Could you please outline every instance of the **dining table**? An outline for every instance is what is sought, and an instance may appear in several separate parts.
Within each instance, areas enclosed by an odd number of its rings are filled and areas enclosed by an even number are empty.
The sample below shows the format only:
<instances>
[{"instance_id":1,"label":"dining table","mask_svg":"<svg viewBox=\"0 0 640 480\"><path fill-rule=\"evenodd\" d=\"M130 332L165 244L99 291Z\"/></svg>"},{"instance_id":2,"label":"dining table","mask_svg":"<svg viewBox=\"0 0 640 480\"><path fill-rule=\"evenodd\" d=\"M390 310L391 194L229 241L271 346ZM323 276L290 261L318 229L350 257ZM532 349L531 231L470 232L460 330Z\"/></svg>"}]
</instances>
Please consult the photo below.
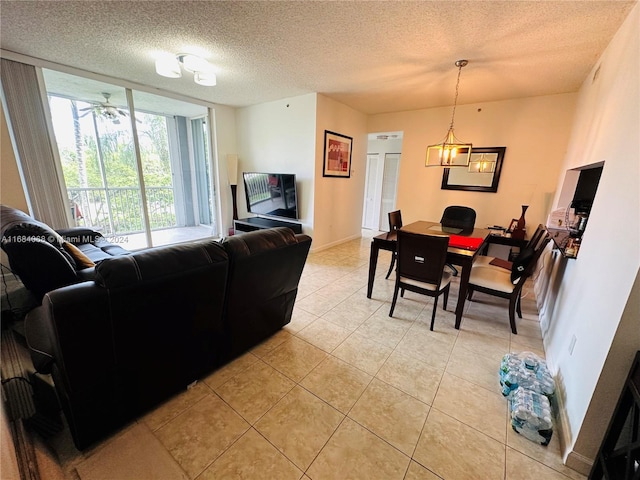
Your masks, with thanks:
<instances>
[{"instance_id":1,"label":"dining table","mask_svg":"<svg viewBox=\"0 0 640 480\"><path fill-rule=\"evenodd\" d=\"M447 253L447 262L461 267L458 297L455 314L455 328L459 329L461 323L471 270L473 262L490 241L491 230L483 228L475 228L466 230L444 227L438 222L426 221L416 221L400 228L404 231L426 235L444 235L449 237L450 241ZM397 232L391 231L373 237L371 245L367 292L367 298L371 298L372 294L379 251L384 250L395 252L397 248Z\"/></svg>"}]
</instances>

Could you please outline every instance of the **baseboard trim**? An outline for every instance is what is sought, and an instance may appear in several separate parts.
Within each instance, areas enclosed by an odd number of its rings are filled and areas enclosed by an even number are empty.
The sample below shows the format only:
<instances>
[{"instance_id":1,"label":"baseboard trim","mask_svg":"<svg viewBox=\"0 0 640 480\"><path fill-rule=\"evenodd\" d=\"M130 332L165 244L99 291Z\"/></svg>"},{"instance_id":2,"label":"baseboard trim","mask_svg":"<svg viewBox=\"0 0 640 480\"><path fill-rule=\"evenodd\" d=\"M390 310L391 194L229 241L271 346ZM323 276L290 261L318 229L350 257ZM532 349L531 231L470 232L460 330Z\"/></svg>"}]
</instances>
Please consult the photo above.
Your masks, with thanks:
<instances>
[{"instance_id":1,"label":"baseboard trim","mask_svg":"<svg viewBox=\"0 0 640 480\"><path fill-rule=\"evenodd\" d=\"M363 236L361 235L354 235L349 237L335 241L317 248L314 248L312 243L311 252L313 253L317 253L331 248L350 241L361 238Z\"/></svg>"},{"instance_id":2,"label":"baseboard trim","mask_svg":"<svg viewBox=\"0 0 640 480\"><path fill-rule=\"evenodd\" d=\"M586 476L588 476L592 468L594 461L578 453L572 451L568 453L565 463L566 466Z\"/></svg>"},{"instance_id":3,"label":"baseboard trim","mask_svg":"<svg viewBox=\"0 0 640 480\"><path fill-rule=\"evenodd\" d=\"M566 466L588 477L594 461L574 451L569 445L572 445L571 432L563 401L563 394L559 389L556 380L556 400L557 404L556 429L558 435L563 461Z\"/></svg>"}]
</instances>

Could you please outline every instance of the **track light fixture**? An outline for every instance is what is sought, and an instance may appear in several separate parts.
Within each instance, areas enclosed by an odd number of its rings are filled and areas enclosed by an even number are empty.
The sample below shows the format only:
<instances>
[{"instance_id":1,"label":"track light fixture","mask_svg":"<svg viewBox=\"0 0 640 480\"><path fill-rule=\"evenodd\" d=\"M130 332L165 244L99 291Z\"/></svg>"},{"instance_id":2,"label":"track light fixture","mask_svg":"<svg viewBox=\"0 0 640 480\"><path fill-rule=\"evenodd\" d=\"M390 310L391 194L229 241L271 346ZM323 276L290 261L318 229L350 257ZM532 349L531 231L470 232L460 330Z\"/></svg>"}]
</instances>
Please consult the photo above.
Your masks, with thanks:
<instances>
[{"instance_id":1,"label":"track light fixture","mask_svg":"<svg viewBox=\"0 0 640 480\"><path fill-rule=\"evenodd\" d=\"M183 69L193 74L194 82L200 85L207 86L215 86L217 82L217 78L213 70L213 66L206 60L196 55L190 54L179 54L177 55L168 55L157 59L155 63L156 73L162 76L170 78L180 78L182 75L182 69Z\"/></svg>"}]
</instances>

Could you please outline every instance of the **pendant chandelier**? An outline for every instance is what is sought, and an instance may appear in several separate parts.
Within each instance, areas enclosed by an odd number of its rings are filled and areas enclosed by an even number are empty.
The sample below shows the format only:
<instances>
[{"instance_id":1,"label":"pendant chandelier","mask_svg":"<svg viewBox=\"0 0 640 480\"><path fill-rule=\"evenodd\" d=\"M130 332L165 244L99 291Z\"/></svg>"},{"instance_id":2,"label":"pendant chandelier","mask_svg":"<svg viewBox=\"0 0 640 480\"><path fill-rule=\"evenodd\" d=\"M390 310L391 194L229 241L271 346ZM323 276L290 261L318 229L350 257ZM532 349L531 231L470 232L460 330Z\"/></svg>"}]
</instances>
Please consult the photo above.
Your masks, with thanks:
<instances>
[{"instance_id":1,"label":"pendant chandelier","mask_svg":"<svg viewBox=\"0 0 640 480\"><path fill-rule=\"evenodd\" d=\"M451 122L447 133L443 141L437 144L428 146L425 166L464 167L468 167L472 149L472 144L463 142L456 138L454 132L454 121L459 89L460 76L462 68L468 64L468 60L459 60L454 63L458 68L458 74L455 91L455 95Z\"/></svg>"}]
</instances>

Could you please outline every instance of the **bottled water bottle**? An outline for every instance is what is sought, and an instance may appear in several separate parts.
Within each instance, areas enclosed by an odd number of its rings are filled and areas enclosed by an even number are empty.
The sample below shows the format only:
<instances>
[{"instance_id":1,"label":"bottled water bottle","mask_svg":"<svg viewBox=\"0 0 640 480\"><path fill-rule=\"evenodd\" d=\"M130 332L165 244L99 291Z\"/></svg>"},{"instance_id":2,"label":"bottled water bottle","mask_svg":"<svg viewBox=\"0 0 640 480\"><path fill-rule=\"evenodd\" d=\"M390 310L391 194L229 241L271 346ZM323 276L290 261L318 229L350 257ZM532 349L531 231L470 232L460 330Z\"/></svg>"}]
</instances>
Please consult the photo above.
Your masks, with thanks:
<instances>
[{"instance_id":1,"label":"bottled water bottle","mask_svg":"<svg viewBox=\"0 0 640 480\"><path fill-rule=\"evenodd\" d=\"M510 353L504 356L501 362L499 374L502 394L507 396L519 387L523 387L532 390L537 393L543 394L552 399L555 391L555 387L553 379L548 369L545 361L536 355L530 352L524 352L520 353Z\"/></svg>"},{"instance_id":2,"label":"bottled water bottle","mask_svg":"<svg viewBox=\"0 0 640 480\"><path fill-rule=\"evenodd\" d=\"M548 445L552 436L553 430L553 426L551 414L551 408L549 400L546 396L519 386L510 396L510 411L512 427L516 432L524 436L530 440L543 445Z\"/></svg>"}]
</instances>

